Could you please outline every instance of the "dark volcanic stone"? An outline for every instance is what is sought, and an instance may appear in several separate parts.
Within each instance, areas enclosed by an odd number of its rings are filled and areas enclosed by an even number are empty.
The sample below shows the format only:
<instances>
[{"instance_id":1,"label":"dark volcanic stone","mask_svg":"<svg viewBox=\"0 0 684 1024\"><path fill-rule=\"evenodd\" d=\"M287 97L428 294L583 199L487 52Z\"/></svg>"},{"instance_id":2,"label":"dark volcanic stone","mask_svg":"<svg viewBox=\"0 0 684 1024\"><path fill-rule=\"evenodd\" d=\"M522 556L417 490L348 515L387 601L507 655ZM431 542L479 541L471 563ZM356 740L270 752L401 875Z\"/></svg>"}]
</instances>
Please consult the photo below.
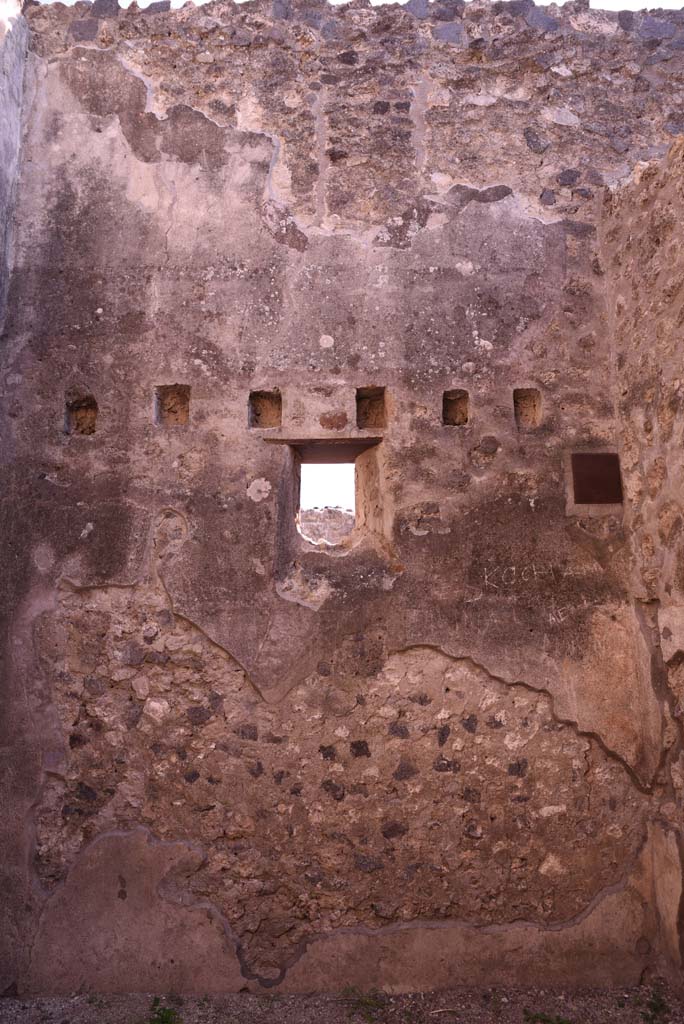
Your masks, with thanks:
<instances>
[{"instance_id":1,"label":"dark volcanic stone","mask_svg":"<svg viewBox=\"0 0 684 1024\"><path fill-rule=\"evenodd\" d=\"M372 873L381 870L383 867L383 862L379 859L363 854L358 853L354 855L354 863L356 868L365 873Z\"/></svg>"},{"instance_id":2,"label":"dark volcanic stone","mask_svg":"<svg viewBox=\"0 0 684 1024\"><path fill-rule=\"evenodd\" d=\"M563 186L571 186L575 184L580 180L581 172L576 168L565 168L557 176L557 182Z\"/></svg>"},{"instance_id":3,"label":"dark volcanic stone","mask_svg":"<svg viewBox=\"0 0 684 1024\"><path fill-rule=\"evenodd\" d=\"M390 821L382 823L381 832L384 838L389 839L394 839L406 834L409 830L408 826L398 821Z\"/></svg>"},{"instance_id":4,"label":"dark volcanic stone","mask_svg":"<svg viewBox=\"0 0 684 1024\"><path fill-rule=\"evenodd\" d=\"M626 11L620 11L618 15L618 22L623 31L628 32L632 30L634 23L634 11L624 10Z\"/></svg>"},{"instance_id":5,"label":"dark volcanic stone","mask_svg":"<svg viewBox=\"0 0 684 1024\"><path fill-rule=\"evenodd\" d=\"M543 136L533 127L525 127L523 134L528 148L536 154L543 154L550 145L550 141Z\"/></svg>"},{"instance_id":6,"label":"dark volcanic stone","mask_svg":"<svg viewBox=\"0 0 684 1024\"><path fill-rule=\"evenodd\" d=\"M77 797L88 802L94 802L97 798L97 793L93 788L83 782L79 782L77 786Z\"/></svg>"},{"instance_id":7,"label":"dark volcanic stone","mask_svg":"<svg viewBox=\"0 0 684 1024\"><path fill-rule=\"evenodd\" d=\"M101 17L105 18L110 17L116 17L119 12L118 0L94 0L91 10L94 17Z\"/></svg>"},{"instance_id":8,"label":"dark volcanic stone","mask_svg":"<svg viewBox=\"0 0 684 1024\"><path fill-rule=\"evenodd\" d=\"M406 758L402 757L398 765L393 774L393 778L399 781L405 781L418 775L418 770L414 764Z\"/></svg>"},{"instance_id":9,"label":"dark volcanic stone","mask_svg":"<svg viewBox=\"0 0 684 1024\"><path fill-rule=\"evenodd\" d=\"M649 15L645 15L637 26L637 33L643 40L660 40L670 38L675 35L676 29L671 22L658 19Z\"/></svg>"},{"instance_id":10,"label":"dark volcanic stone","mask_svg":"<svg viewBox=\"0 0 684 1024\"><path fill-rule=\"evenodd\" d=\"M254 741L258 740L258 730L257 726L251 723L243 723L234 730L235 735L244 740L250 741Z\"/></svg>"},{"instance_id":11,"label":"dark volcanic stone","mask_svg":"<svg viewBox=\"0 0 684 1024\"><path fill-rule=\"evenodd\" d=\"M460 45L464 40L464 29L460 22L452 22L435 26L432 30L432 34L435 39L455 45Z\"/></svg>"},{"instance_id":12,"label":"dark volcanic stone","mask_svg":"<svg viewBox=\"0 0 684 1024\"><path fill-rule=\"evenodd\" d=\"M390 735L397 738L406 739L409 737L409 729L404 723L394 721L390 723L388 731Z\"/></svg>"},{"instance_id":13,"label":"dark volcanic stone","mask_svg":"<svg viewBox=\"0 0 684 1024\"><path fill-rule=\"evenodd\" d=\"M73 40L79 42L93 41L97 36L99 26L96 18L75 19L70 25L69 32Z\"/></svg>"},{"instance_id":14,"label":"dark volcanic stone","mask_svg":"<svg viewBox=\"0 0 684 1024\"><path fill-rule=\"evenodd\" d=\"M345 794L345 786L338 784L331 780L326 780L322 783L321 787L332 799L338 802L344 800Z\"/></svg>"},{"instance_id":15,"label":"dark volcanic stone","mask_svg":"<svg viewBox=\"0 0 684 1024\"><path fill-rule=\"evenodd\" d=\"M193 725L202 725L209 721L213 717L213 712L208 708L198 706L194 707L188 708L186 713L188 718Z\"/></svg>"}]
</instances>

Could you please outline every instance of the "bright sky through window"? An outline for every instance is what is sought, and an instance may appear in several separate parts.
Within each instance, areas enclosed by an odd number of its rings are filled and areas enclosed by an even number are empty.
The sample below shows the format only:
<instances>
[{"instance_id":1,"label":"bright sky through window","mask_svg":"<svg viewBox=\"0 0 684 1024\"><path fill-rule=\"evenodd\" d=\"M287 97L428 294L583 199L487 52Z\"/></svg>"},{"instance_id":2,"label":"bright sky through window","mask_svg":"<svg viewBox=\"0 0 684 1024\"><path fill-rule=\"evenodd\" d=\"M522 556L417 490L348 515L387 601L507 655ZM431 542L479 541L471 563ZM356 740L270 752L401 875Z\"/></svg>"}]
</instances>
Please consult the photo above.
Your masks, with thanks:
<instances>
[{"instance_id":1,"label":"bright sky through window","mask_svg":"<svg viewBox=\"0 0 684 1024\"><path fill-rule=\"evenodd\" d=\"M344 509L353 513L355 509L355 463L323 464L306 464L301 465L300 508L304 509L332 507Z\"/></svg>"}]
</instances>

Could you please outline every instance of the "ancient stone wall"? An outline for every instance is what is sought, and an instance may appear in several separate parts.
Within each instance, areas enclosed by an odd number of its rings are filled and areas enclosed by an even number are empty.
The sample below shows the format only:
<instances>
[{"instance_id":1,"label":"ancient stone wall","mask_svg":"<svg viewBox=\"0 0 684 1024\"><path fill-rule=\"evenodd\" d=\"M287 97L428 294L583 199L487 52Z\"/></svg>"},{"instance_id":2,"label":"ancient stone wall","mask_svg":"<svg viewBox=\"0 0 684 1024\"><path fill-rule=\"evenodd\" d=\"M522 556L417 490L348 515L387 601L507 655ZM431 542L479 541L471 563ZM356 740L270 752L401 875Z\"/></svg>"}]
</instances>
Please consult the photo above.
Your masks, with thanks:
<instances>
[{"instance_id":1,"label":"ancient stone wall","mask_svg":"<svg viewBox=\"0 0 684 1024\"><path fill-rule=\"evenodd\" d=\"M673 145L664 163L638 165L631 184L606 196L603 232L611 333L614 340L618 413L626 497L626 516L633 539L633 592L645 624L660 631L660 644L655 667L664 700L666 754L661 775L664 791L671 793L661 812L675 826L680 826L684 763L681 747L681 725L684 708L684 528L682 459L684 382L682 374L681 343L684 261L679 235L684 208L683 146L681 140ZM680 941L674 928L667 939L671 949L677 951Z\"/></svg>"},{"instance_id":2,"label":"ancient stone wall","mask_svg":"<svg viewBox=\"0 0 684 1024\"><path fill-rule=\"evenodd\" d=\"M619 191L638 164L663 156L684 126L684 14L602 14L576 2L557 10L522 2L371 7L282 2L121 11L107 0L29 8L23 144L3 358L2 451L6 460L3 601L9 613L4 733L7 841L12 957L0 957L1 984L21 991L311 989L382 986L397 990L465 982L628 983L651 971L678 972L681 892L678 673L680 649L658 611L676 583L677 460L676 269L647 241L660 217L675 240L681 202L677 143L666 165ZM306 543L297 530L299 464L327 455L357 461L357 521L350 537L330 549ZM656 351L639 325L646 314L661 340Z\"/></svg>"}]
</instances>

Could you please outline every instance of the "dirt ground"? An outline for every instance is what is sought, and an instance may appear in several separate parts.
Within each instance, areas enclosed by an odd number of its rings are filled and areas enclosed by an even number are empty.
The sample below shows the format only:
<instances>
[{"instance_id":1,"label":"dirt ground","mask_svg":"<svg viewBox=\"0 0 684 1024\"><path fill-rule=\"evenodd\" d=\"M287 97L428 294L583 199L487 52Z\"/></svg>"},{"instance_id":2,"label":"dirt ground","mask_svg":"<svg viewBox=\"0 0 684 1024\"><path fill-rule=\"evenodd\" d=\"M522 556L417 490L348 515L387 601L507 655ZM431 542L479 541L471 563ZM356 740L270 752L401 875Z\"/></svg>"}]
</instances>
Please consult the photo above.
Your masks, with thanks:
<instances>
[{"instance_id":1,"label":"dirt ground","mask_svg":"<svg viewBox=\"0 0 684 1024\"><path fill-rule=\"evenodd\" d=\"M190 1024L619 1024L684 1024L684 1002L662 983L632 989L565 993L540 989L471 991L462 989L436 993L389 996L379 993L348 990L338 995L322 996L235 995L222 997L184 998L177 996L162 997L145 994L126 996L78 996L22 1000L8 997L0 1000L0 1024Z\"/></svg>"}]
</instances>

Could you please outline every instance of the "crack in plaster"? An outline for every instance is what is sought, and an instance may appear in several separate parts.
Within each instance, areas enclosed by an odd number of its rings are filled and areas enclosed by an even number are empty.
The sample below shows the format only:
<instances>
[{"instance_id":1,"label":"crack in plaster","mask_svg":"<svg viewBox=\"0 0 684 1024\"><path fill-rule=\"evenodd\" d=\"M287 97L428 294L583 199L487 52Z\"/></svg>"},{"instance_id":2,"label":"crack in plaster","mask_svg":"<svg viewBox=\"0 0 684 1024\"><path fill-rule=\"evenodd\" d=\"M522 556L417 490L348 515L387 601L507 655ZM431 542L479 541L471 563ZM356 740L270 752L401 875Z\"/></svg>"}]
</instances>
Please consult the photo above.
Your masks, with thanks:
<instances>
[{"instance_id":1,"label":"crack in plaster","mask_svg":"<svg viewBox=\"0 0 684 1024\"><path fill-rule=\"evenodd\" d=\"M186 528L186 538L187 536L187 521L183 515L176 510L168 508L161 510L151 525L150 533L151 541L151 552L154 556L151 561L151 581L158 584L166 597L170 612L182 621L187 623L195 629L205 638L212 648L217 650L234 661L244 673L247 681L261 701L266 703L264 695L252 679L250 674L240 660L196 622L176 609L170 593L167 588L160 570L163 555L157 552L157 535L162 519L166 513L170 512L182 519Z\"/></svg>"},{"instance_id":2,"label":"crack in plaster","mask_svg":"<svg viewBox=\"0 0 684 1024\"><path fill-rule=\"evenodd\" d=\"M278 164L281 157L283 148L281 139L275 134L260 131L259 133L270 140L273 146L273 150L269 164L264 193L267 199L276 202L283 202L277 188L274 184L274 175Z\"/></svg>"},{"instance_id":3,"label":"crack in plaster","mask_svg":"<svg viewBox=\"0 0 684 1024\"><path fill-rule=\"evenodd\" d=\"M413 98L410 109L410 116L413 122L413 129L411 133L411 143L414 149L416 170L421 177L426 164L427 156L425 143L427 98L431 82L428 76L423 76L416 85L412 88Z\"/></svg>"},{"instance_id":4,"label":"crack in plaster","mask_svg":"<svg viewBox=\"0 0 684 1024\"><path fill-rule=\"evenodd\" d=\"M316 154L318 165L318 174L315 187L316 226L322 227L327 219L327 180L330 162L326 152L326 127L324 109L324 104L326 96L326 89L324 85L316 95L312 108L314 116Z\"/></svg>"},{"instance_id":5,"label":"crack in plaster","mask_svg":"<svg viewBox=\"0 0 684 1024\"><path fill-rule=\"evenodd\" d=\"M328 933L315 933L301 941L276 976L270 978L250 968L244 947L225 917L215 905L208 901L186 904L197 909L204 909L214 919L218 920L240 964L241 973L246 980L256 982L264 988L273 988L280 985L291 969L315 942L329 940L341 934L373 936L423 928L431 929L468 928L488 934L501 934L514 928L533 927L543 932L556 932L572 927L587 918L607 896L624 890L643 850L647 838L645 831L631 864L621 879L597 892L579 913L564 921L547 924L518 919L504 924L485 925L454 918L447 921L430 919L399 922L377 928L361 924L338 929ZM648 796L652 790L642 785L631 769L619 755L609 749L597 734L580 729L575 722L559 717L554 710L554 697L548 690L520 681L513 682L491 672L481 663L471 657L459 657L445 651L437 645L414 644L391 651L389 655L405 653L419 649L432 650L453 661L462 661L483 672L493 681L506 688L516 687L545 696L548 700L552 717L560 724L568 725L579 735L597 743L604 754L619 764L639 791ZM156 556L151 576L152 582L157 581L166 596L173 614L196 629L213 646L240 664L228 650L210 636L191 618L175 611L170 597L157 568L162 555ZM101 841L112 835L130 834L124 830L111 830L97 837L93 842ZM107 586L75 586L78 591L108 590ZM70 868L70 873L78 861L92 844L88 844L79 851ZM186 840L177 840L190 848L200 850L206 859L203 848ZM149 829L140 826L153 837L154 842L170 844L177 841L158 841ZM138 584L124 585L119 583L111 585L118 589L133 588ZM174 902L159 892L160 898ZM44 917L41 909L38 926ZM246 679L251 683L250 675L245 672ZM264 696L254 687L261 700ZM155 537L152 542L155 549L157 545ZM51 894L45 906L54 898ZM157 516L156 527L161 522Z\"/></svg>"},{"instance_id":6,"label":"crack in plaster","mask_svg":"<svg viewBox=\"0 0 684 1024\"><path fill-rule=\"evenodd\" d=\"M682 885L680 899L677 914L677 926L679 941L680 964L684 964L684 885ZM682 876L684 879L684 836L680 830L679 832L675 832L675 838L679 854Z\"/></svg>"},{"instance_id":7,"label":"crack in plaster","mask_svg":"<svg viewBox=\"0 0 684 1024\"><path fill-rule=\"evenodd\" d=\"M57 605L58 594L56 589L37 587L29 591L10 629L14 640L10 649L11 677L20 681L25 711L33 724L36 701L29 698L26 679L39 673L47 690L48 685L37 656L34 633L35 622L46 612L54 611ZM26 852L35 850L37 840L36 813L43 799L48 775L43 765L41 756L38 771L39 778L33 798L23 814L23 834L26 838ZM34 931L27 934L27 945L26 962L29 969L32 963L40 924L45 906L44 902L40 907L38 915L38 925ZM37 896L40 888L36 872L29 869L28 875L33 894ZM37 703L41 713L52 707L49 697L45 697ZM31 654L31 668L36 670L29 672L29 666L26 662L29 650ZM35 695L35 687L30 693ZM23 635L24 640L17 639Z\"/></svg>"},{"instance_id":8,"label":"crack in plaster","mask_svg":"<svg viewBox=\"0 0 684 1024\"><path fill-rule=\"evenodd\" d=\"M164 881L174 870L174 864L160 877L156 887L156 893L159 899L173 906L205 911L210 918L220 924L227 944L238 959L242 976L248 981L254 981L266 989L275 988L283 982L291 970L315 944L328 942L342 936L378 937L417 930L444 931L460 929L491 935L501 935L516 930L531 928L543 933L559 933L575 927L588 919L608 897L625 891L646 845L647 835L646 830L631 863L620 880L602 889L592 897L581 911L566 920L544 924L520 918L501 924L485 925L459 918L401 921L375 928L367 925L356 925L338 928L328 932L316 932L300 941L275 976L269 977L250 969L243 945L227 918L213 902L206 900L185 902L161 891ZM31 940L32 954L45 915L55 901L59 892L67 885L68 878L80 860L85 858L92 848L114 837L127 837L141 832L146 835L148 845L159 848L183 846L201 859L192 873L199 871L207 859L206 851L200 845L184 839L162 840L147 827L142 825L130 830L114 829L103 832L80 850L71 865L68 874L49 895L41 907L36 928Z\"/></svg>"},{"instance_id":9,"label":"crack in plaster","mask_svg":"<svg viewBox=\"0 0 684 1024\"><path fill-rule=\"evenodd\" d=\"M684 724L676 712L676 699L668 683L668 670L663 658L658 621L660 600L647 601L635 600L636 617L643 634L645 643L651 652L651 681L655 695L661 705L669 709L671 721L675 729L675 739L670 747L663 746L660 759L654 777L661 779L665 794L676 806L677 800L671 770L672 765L678 761L684 747ZM679 936L680 963L684 963L684 888L683 886L677 913L677 925ZM675 835L681 870L681 877L684 878L684 837L681 831L676 831ZM647 612L652 609L655 616L655 622L647 621Z\"/></svg>"},{"instance_id":10,"label":"crack in plaster","mask_svg":"<svg viewBox=\"0 0 684 1024\"><path fill-rule=\"evenodd\" d=\"M655 696L661 707L667 707L670 713L671 720L676 730L676 738L670 747L662 746L659 762L654 773L654 779L663 776L665 794L674 800L675 796L670 772L665 770L677 760L684 747L684 728L680 719L676 713L676 701L667 681L668 674L663 658L657 621L660 602L635 600L634 604L636 616L646 646L650 653L651 683ZM647 610L652 607L655 614L655 623L647 621ZM664 738L661 731L661 745Z\"/></svg>"},{"instance_id":11,"label":"crack in plaster","mask_svg":"<svg viewBox=\"0 0 684 1024\"><path fill-rule=\"evenodd\" d=\"M294 224L309 240L317 235L324 237L345 237L367 250L384 247L375 244L378 233L385 226L383 221L373 223L367 228L337 225L328 221L327 195L328 179L331 162L326 152L327 134L324 105L328 89L324 86L316 95L311 107L314 117L315 150L319 171L314 188L315 218L313 223L308 222L290 208L289 198L276 184L277 171L281 165L289 176L289 171L284 158L284 143L277 133L267 130L256 116L259 108L256 98L246 93L238 104L235 128L222 124L194 105L187 103L183 104L223 131L249 132L267 139L273 148L264 187L264 200L273 202L285 207ZM416 170L421 175L427 162L425 139L427 128L425 116L428 106L428 93L433 80L424 75L412 89L413 97L409 115L413 123L411 141L414 149ZM155 103L155 84L110 47L100 47L95 44L79 43L77 47L102 53L111 52L114 59L125 72L143 83L146 95L145 112L152 113L159 123L168 120L168 112ZM508 197L525 218L545 226L562 222L562 218L545 220L522 197L512 194ZM171 222L165 230L166 266L169 258L168 242L177 195L175 183L170 184L173 196L169 212ZM432 201L443 207L451 206L445 194L426 194L416 197ZM435 228L428 223L423 227L417 226L414 237ZM489 186L481 184L468 187L481 192Z\"/></svg>"},{"instance_id":12,"label":"crack in plaster","mask_svg":"<svg viewBox=\"0 0 684 1024\"><path fill-rule=\"evenodd\" d=\"M511 680L492 672L482 663L468 655L456 655L439 645L425 644L414 644L404 648L394 648L388 653L393 654L421 648L431 649L453 660L466 662L483 672L491 679L508 688L519 688L546 696L550 703L550 712L554 720L559 724L569 726L579 736L593 740L607 757L617 763L625 772L636 789L645 796L653 795L656 775L649 783L643 783L634 769L621 755L608 746L603 738L595 731L581 729L577 721L570 718L565 718L556 713L556 697L548 688L531 684L521 680Z\"/></svg>"},{"instance_id":13,"label":"crack in plaster","mask_svg":"<svg viewBox=\"0 0 684 1024\"><path fill-rule=\"evenodd\" d=\"M577 735L594 741L605 755L619 765L628 776L636 789L643 795L650 796L654 794L658 775L662 770L661 763L649 781L643 782L637 772L618 752L612 749L598 732L581 728L575 719L559 715L556 709L556 697L547 687L537 686L521 680L508 679L489 670L486 665L469 655L457 654L439 645L423 643L416 643L403 646L388 648L388 657L418 649L433 650L454 661L464 661L484 673L491 679L507 688L516 687L546 696L550 704L550 713L557 723L571 727ZM211 645L236 662L260 699L269 705L276 706L285 702L291 692L301 681L293 682L286 692L275 698L267 697L254 682L245 666L232 652L192 618L176 609L172 598L161 573L162 555L156 553L152 567L152 579L158 583L165 595L172 613L195 628ZM154 552L157 547L156 532L165 513L172 512L184 521L187 531L187 521L176 509L162 509L151 523L151 547ZM79 590L90 590L105 589L109 584L82 587L64 577L65 581ZM132 584L112 584L112 586L129 587L137 585L142 581L138 580ZM267 640L268 629L259 647L259 652Z\"/></svg>"},{"instance_id":14,"label":"crack in plaster","mask_svg":"<svg viewBox=\"0 0 684 1024\"><path fill-rule=\"evenodd\" d=\"M544 924L520 918L501 924L484 925L460 918L401 921L375 928L362 924L338 928L328 932L316 932L299 942L276 976L268 977L255 972L249 967L242 943L232 930L229 923L214 904L206 900L194 905L207 909L219 919L235 948L235 953L240 963L241 973L246 980L258 982L261 986L268 989L276 987L283 982L291 970L315 943L330 941L342 936L382 937L386 935L419 930L444 931L459 928L484 934L499 935L518 929L533 928L544 933L558 933L575 927L587 919L600 905L608 897L625 891L646 845L648 834L645 827L644 834L631 863L620 880L602 889L592 897L581 911L564 921Z\"/></svg>"}]
</instances>

